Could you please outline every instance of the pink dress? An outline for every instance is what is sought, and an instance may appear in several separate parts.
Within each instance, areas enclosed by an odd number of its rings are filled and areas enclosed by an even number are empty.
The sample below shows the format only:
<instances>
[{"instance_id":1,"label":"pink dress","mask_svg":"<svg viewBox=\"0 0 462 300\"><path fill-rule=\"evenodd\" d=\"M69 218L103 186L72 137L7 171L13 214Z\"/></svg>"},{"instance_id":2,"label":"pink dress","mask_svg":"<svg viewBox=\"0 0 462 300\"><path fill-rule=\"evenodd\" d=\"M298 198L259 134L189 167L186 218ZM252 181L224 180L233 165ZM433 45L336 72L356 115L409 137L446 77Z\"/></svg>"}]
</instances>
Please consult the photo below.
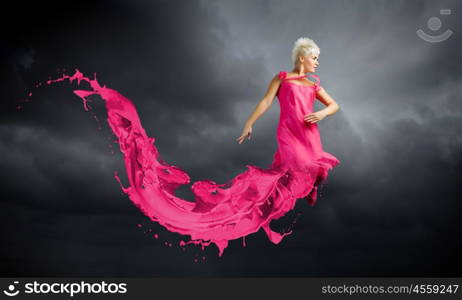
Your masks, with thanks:
<instances>
[{"instance_id":1,"label":"pink dress","mask_svg":"<svg viewBox=\"0 0 462 300\"><path fill-rule=\"evenodd\" d=\"M86 77L77 70L73 76L64 75L56 80L48 80L48 84L68 79L72 82L77 79L78 83L84 81L90 84L91 89L75 90L74 93L82 99L85 109L89 109L87 97L96 94L101 96L106 106L109 125L116 137L124 157L128 186L121 185L122 190L137 207L150 219L164 226L167 230L189 236L192 240L179 242L181 247L191 243L207 246L213 243L218 247L220 257L230 241L256 232L262 228L273 243L279 243L286 234L277 233L270 228L271 221L281 217L294 208L297 199L306 197L312 206L316 202L317 188L327 177L328 170L339 164L339 160L330 154L323 151L317 124L306 124L302 118L313 111L313 105L317 91L321 88L318 82L312 86L303 86L286 80L287 71L278 73L282 81L278 94L281 115L277 132L278 147L271 166L266 169L257 166L247 165L248 170L242 172L226 183L218 184L211 180L196 181L191 187L194 197L194 203L176 196L175 191L179 186L189 184L190 178L186 171L163 160L155 145L155 138L147 136L133 102L115 90L100 85L97 80ZM116 173L115 178L120 181Z\"/></svg>"},{"instance_id":2,"label":"pink dress","mask_svg":"<svg viewBox=\"0 0 462 300\"><path fill-rule=\"evenodd\" d=\"M281 71L278 78L282 80L277 96L280 104L280 118L277 130L277 136L278 148L274 156L273 162L270 168L277 169L288 169L293 171L299 179L305 178L309 174L309 178L300 183L296 179L291 189L295 197L303 197L308 195L307 201L310 205L314 205L317 199L317 191L319 184L327 179L328 171L340 163L338 159L329 153L324 151L322 145L317 123L304 122L304 116L308 114L313 113L314 103L316 99L316 92L321 89L319 77L313 74L311 76L315 78L316 82L311 85L303 85L290 80L295 79L307 78L305 76L287 77L287 71Z\"/></svg>"}]
</instances>

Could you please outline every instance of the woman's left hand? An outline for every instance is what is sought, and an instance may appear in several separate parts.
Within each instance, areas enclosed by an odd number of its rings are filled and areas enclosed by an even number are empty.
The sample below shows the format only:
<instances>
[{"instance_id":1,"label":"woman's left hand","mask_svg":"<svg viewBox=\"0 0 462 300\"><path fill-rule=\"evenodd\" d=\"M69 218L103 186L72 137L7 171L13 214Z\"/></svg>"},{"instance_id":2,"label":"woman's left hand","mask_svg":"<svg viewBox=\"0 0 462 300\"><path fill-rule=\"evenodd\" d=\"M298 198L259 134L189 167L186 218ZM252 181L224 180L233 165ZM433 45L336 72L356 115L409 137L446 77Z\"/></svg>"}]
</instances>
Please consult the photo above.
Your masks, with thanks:
<instances>
[{"instance_id":1,"label":"woman's left hand","mask_svg":"<svg viewBox=\"0 0 462 300\"><path fill-rule=\"evenodd\" d=\"M326 114L322 111L318 111L304 116L304 121L310 123L315 123L325 118L326 116Z\"/></svg>"}]
</instances>

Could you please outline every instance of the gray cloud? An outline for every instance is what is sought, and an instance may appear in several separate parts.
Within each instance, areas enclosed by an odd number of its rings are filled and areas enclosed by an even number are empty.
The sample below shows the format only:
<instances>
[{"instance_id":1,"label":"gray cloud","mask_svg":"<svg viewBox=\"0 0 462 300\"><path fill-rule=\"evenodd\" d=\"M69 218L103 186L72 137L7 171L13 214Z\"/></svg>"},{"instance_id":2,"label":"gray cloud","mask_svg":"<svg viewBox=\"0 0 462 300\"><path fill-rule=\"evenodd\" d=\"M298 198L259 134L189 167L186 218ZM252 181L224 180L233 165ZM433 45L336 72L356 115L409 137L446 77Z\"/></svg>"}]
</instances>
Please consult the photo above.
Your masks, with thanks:
<instances>
[{"instance_id":1,"label":"gray cloud","mask_svg":"<svg viewBox=\"0 0 462 300\"><path fill-rule=\"evenodd\" d=\"M86 13L85 23L78 18L50 15L36 28L18 29L17 38L2 42L7 69L2 69L2 93L7 101L1 111L0 142L2 190L8 195L2 203L3 234L17 232L4 239L9 247L2 247L2 259L10 261L5 267L5 275L54 274L81 275L230 276L445 276L459 272L454 260L461 247L452 239L459 232L460 193L456 189L461 168L461 72L458 4L452 1L308 1L205 1L105 2L81 6ZM38 81L57 76L56 68L79 69L89 75L96 71L98 80L133 100L148 134L154 138L164 160L187 170L193 181L208 178L222 184L244 170L247 164L264 167L270 164L276 145L275 137L279 111L277 102L255 125L252 140L241 145L235 143L244 122L264 93L271 78L278 71L291 69L290 53L293 42L300 36L312 37L321 48L319 77L323 86L342 108L338 113L319 124L325 150L341 159L341 165L333 170L316 206L311 208L302 199L288 216L273 223L275 228L287 228L299 212L293 233L279 245L272 245L262 232L246 237L247 247L242 247L242 240L232 241L223 258L216 258L216 249L201 251L191 247L186 251L163 246L162 241L146 237L145 229L162 233L162 239L175 241L181 238L148 221L119 190L112 171L124 171L116 143L114 156L108 150L111 134L106 124L103 103L95 96L92 106L103 127L101 131L66 84L39 88L20 113L14 109L16 102ZM450 27L456 34L440 44L430 44L418 38L414 31L425 26L429 17L438 16L440 8L452 8L452 16L440 16L444 24L439 33ZM17 58L22 49L35 49L29 70L13 67L27 60ZM18 246L21 236L38 245L36 253ZM207 262L199 266L192 261L196 254L207 256ZM183 186L177 194L191 200L192 194Z\"/></svg>"}]
</instances>

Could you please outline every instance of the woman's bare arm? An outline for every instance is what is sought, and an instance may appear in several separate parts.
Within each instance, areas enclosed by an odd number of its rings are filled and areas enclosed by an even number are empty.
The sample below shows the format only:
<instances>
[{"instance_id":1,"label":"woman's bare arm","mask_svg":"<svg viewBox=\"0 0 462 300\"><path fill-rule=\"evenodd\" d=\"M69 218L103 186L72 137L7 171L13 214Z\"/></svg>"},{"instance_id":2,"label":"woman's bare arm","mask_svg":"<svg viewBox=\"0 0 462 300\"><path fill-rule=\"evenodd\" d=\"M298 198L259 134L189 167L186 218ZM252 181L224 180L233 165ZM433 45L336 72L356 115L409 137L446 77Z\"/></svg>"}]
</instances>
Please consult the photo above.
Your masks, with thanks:
<instances>
[{"instance_id":1,"label":"woman's bare arm","mask_svg":"<svg viewBox=\"0 0 462 300\"><path fill-rule=\"evenodd\" d=\"M321 111L327 116L329 116L335 114L340 108L339 106L333 98L326 92L324 88L321 88L317 93L316 95L319 100L327 107L323 109L319 111Z\"/></svg>"},{"instance_id":2,"label":"woman's bare arm","mask_svg":"<svg viewBox=\"0 0 462 300\"><path fill-rule=\"evenodd\" d=\"M236 139L240 145L244 141L246 137L250 138L252 131L252 126L256 121L260 117L265 113L272 104L272 103L275 98L281 82L277 73L272 79L263 98L259 102L254 110L245 123L244 128L241 134L241 136Z\"/></svg>"},{"instance_id":3,"label":"woman's bare arm","mask_svg":"<svg viewBox=\"0 0 462 300\"><path fill-rule=\"evenodd\" d=\"M281 81L278 76L279 75L275 75L272 79L263 98L260 101L248 119L245 124L251 126L267 111L272 104L274 99L275 99L278 89L280 85Z\"/></svg>"},{"instance_id":4,"label":"woman's bare arm","mask_svg":"<svg viewBox=\"0 0 462 300\"><path fill-rule=\"evenodd\" d=\"M327 107L323 109L316 112L314 112L304 116L304 121L312 124L318 122L323 119L327 116L335 114L340 108L339 106L331 96L321 87L321 89L316 93L316 97Z\"/></svg>"}]
</instances>

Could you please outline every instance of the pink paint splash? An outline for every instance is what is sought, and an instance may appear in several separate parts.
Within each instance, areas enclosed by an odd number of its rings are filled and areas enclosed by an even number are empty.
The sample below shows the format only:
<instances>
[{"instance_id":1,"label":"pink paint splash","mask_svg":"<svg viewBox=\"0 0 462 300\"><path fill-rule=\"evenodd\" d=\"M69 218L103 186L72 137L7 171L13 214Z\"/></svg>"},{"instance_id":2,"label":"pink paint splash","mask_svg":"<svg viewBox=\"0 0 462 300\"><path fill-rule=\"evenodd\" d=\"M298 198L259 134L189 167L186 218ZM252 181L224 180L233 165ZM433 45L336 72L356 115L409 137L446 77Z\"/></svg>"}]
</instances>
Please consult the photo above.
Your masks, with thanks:
<instances>
[{"instance_id":1,"label":"pink paint splash","mask_svg":"<svg viewBox=\"0 0 462 300\"><path fill-rule=\"evenodd\" d=\"M282 152L276 153L274 162L268 170L250 165L245 166L249 169L224 184L217 184L211 180L196 181L191 188L195 196L195 202L190 202L175 196L175 191L179 186L191 183L187 173L177 166L170 165L161 159L158 151L154 144L155 138L146 136L134 104L128 99L115 90L100 85L96 79L90 79L77 70L73 76L64 75L56 80L48 80L47 84L68 80L72 83L76 79L79 86L82 81L90 83L91 90L74 90L75 94L82 99L85 110L89 110L87 96L98 95L104 100L108 115L108 123L116 137L124 157L129 186L123 186L118 175L114 174L123 191L138 208L153 221L157 222L170 231L190 236L191 240L187 242L181 240L180 245L195 244L203 247L215 244L218 248L220 257L230 241L254 233L263 228L271 242L278 244L289 232L280 234L270 229L270 222L281 217L294 208L296 200L309 195L308 199L310 206L315 204L317 186L327 178L327 170L339 163L338 159L327 153L321 151L322 156L306 164L302 170L282 163ZM309 130L317 130L316 126Z\"/></svg>"}]
</instances>

